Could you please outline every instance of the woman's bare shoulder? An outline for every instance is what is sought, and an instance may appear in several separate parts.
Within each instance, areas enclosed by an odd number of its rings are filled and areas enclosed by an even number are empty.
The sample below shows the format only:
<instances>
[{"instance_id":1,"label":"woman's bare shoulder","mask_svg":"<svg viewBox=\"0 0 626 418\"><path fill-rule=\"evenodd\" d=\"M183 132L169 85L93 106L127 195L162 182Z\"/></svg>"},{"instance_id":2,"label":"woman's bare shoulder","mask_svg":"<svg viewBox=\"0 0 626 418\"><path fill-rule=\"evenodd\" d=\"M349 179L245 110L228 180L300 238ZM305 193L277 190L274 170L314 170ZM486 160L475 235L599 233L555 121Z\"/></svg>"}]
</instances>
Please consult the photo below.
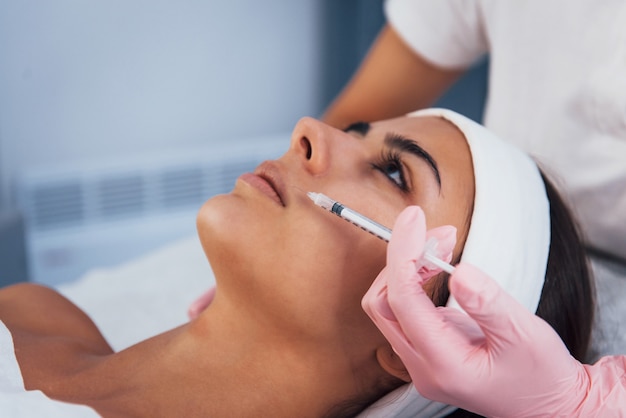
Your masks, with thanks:
<instances>
[{"instance_id":1,"label":"woman's bare shoulder","mask_svg":"<svg viewBox=\"0 0 626 418\"><path fill-rule=\"evenodd\" d=\"M102 359L113 353L111 348L90 318L69 300L51 288L35 284L23 283L0 289L0 318L10 331L13 339L15 354L18 361L26 389L41 389L49 396L56 399L66 399L79 385L81 373L90 369Z\"/></svg>"},{"instance_id":2,"label":"woman's bare shoulder","mask_svg":"<svg viewBox=\"0 0 626 418\"><path fill-rule=\"evenodd\" d=\"M110 348L92 320L79 308L58 292L48 287L30 283L20 283L0 289L0 318L15 337L19 333L27 334L32 337L44 337L48 336L70 338L74 338L94 347Z\"/></svg>"}]
</instances>

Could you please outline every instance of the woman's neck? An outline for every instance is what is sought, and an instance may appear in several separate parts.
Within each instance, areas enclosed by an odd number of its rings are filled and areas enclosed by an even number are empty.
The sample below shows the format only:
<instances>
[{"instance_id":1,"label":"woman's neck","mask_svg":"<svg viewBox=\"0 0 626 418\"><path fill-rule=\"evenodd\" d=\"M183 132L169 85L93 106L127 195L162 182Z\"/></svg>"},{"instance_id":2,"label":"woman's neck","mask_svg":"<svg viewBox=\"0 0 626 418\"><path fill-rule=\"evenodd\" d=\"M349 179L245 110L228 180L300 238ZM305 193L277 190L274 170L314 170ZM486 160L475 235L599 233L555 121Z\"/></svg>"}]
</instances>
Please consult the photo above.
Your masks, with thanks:
<instances>
[{"instance_id":1,"label":"woman's neck","mask_svg":"<svg viewBox=\"0 0 626 418\"><path fill-rule=\"evenodd\" d=\"M97 367L83 375L84 381L99 382L96 399L81 402L92 406L104 416L117 414L160 416L320 416L333 405L350 396L353 383L351 373L331 361L335 355L323 347L312 347L304 343L286 339L255 319L240 314L216 304L205 311L194 321L135 345L119 353L110 356Z\"/></svg>"}]
</instances>

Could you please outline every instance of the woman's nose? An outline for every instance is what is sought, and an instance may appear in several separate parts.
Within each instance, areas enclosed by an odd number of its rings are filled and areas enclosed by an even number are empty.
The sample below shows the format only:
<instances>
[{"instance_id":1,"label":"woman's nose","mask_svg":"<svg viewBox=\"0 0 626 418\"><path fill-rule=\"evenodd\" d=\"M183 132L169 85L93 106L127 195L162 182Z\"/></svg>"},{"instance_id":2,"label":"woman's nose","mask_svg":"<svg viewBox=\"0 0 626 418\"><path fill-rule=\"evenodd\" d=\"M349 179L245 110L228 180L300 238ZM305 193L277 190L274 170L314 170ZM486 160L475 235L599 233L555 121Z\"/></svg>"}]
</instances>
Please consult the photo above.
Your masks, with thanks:
<instances>
[{"instance_id":1,"label":"woman's nose","mask_svg":"<svg viewBox=\"0 0 626 418\"><path fill-rule=\"evenodd\" d=\"M306 117L299 120L292 133L290 151L294 152L300 159L307 170L313 174L320 174L324 172L328 169L330 162L330 141L333 135L334 128L331 127L313 118Z\"/></svg>"}]
</instances>

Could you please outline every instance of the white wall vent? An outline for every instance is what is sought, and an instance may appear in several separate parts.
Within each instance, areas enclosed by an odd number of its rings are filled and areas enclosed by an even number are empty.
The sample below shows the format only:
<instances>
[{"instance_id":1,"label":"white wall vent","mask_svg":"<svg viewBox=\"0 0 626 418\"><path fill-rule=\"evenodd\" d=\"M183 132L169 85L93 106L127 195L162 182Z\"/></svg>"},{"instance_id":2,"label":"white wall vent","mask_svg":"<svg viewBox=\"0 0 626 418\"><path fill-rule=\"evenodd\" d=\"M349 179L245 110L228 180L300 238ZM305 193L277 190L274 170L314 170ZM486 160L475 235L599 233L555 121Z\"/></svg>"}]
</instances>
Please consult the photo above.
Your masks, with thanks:
<instances>
[{"instance_id":1,"label":"white wall vent","mask_svg":"<svg viewBox=\"0 0 626 418\"><path fill-rule=\"evenodd\" d=\"M18 206L24 212L29 270L31 281L53 285L76 278L91 268L119 264L175 239L195 233L195 217L201 205L211 196L231 190L237 177L244 172L253 170L260 162L280 156L288 147L288 133L269 137L255 138L222 145L111 161L88 162L60 167L39 168L18 175L16 186Z\"/></svg>"},{"instance_id":2,"label":"white wall vent","mask_svg":"<svg viewBox=\"0 0 626 418\"><path fill-rule=\"evenodd\" d=\"M31 191L28 192L29 208L30 215L29 220L32 228L43 229L50 227L75 223L82 223L85 211L84 206L83 191L81 182L76 179L65 181L52 181L46 184L34 184Z\"/></svg>"}]
</instances>

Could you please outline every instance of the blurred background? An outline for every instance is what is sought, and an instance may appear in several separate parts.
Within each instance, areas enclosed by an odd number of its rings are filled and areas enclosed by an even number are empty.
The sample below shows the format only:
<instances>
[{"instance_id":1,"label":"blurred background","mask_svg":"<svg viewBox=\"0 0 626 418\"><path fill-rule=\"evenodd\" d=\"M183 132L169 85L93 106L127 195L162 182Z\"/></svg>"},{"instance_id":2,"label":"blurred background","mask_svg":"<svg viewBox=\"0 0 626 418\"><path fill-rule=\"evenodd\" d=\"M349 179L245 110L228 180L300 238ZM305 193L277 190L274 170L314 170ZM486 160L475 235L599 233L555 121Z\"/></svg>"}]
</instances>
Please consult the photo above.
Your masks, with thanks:
<instances>
[{"instance_id":1,"label":"blurred background","mask_svg":"<svg viewBox=\"0 0 626 418\"><path fill-rule=\"evenodd\" d=\"M301 116L319 116L351 76L384 23L382 0L268 0L261 2L250 0L211 1L189 0L111 0L104 2L68 0L0 0L0 285L27 280L53 285L77 278L91 268L110 266L125 262L179 238L195 234L195 215L202 202L214 194L229 191L238 175L251 169L264 159L278 157L286 148L292 127ZM485 97L487 63L480 63L438 102L480 121Z\"/></svg>"}]
</instances>

